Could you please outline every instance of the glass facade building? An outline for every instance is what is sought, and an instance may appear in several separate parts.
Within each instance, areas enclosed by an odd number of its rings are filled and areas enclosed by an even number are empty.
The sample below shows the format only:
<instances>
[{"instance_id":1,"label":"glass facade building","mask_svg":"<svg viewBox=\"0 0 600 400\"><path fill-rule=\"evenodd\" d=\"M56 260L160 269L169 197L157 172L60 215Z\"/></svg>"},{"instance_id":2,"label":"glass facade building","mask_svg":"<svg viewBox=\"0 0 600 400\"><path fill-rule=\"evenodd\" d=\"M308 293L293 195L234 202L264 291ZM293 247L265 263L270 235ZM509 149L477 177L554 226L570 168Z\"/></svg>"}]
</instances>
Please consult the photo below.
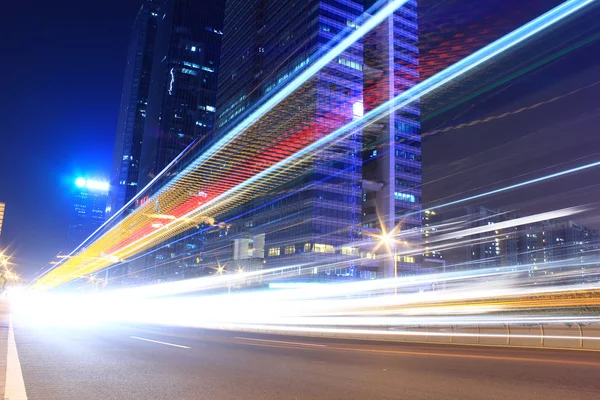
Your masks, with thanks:
<instances>
[{"instance_id":1,"label":"glass facade building","mask_svg":"<svg viewBox=\"0 0 600 400\"><path fill-rule=\"evenodd\" d=\"M227 271L245 271L299 265L297 280L372 279L390 274L389 257L377 258L363 232L390 230L402 219L405 229L420 228L420 215L406 215L420 210L421 192L419 105L399 110L367 129L357 128L301 161L293 178L277 182L258 197L220 215L215 215L215 224L200 224L141 257L131 273L144 282L178 279L213 274L224 266ZM313 0L301 2L267 0L225 1L224 25L189 24L189 2L170 2L158 12L157 38L142 154L141 183L148 182L186 147L195 141L194 148L161 178L161 182L176 174L196 155L228 133L340 41L359 27L366 7L362 0ZM418 78L416 4L413 0L369 34L355 42L263 116L249 124L242 135L249 150L230 155L237 160L246 158L248 163L281 159L339 129L415 84ZM222 34L220 64L215 59L216 50L207 46L203 34L220 39ZM197 90L199 82L208 84L213 77L213 64L218 72L218 85L215 90ZM414 257L405 257L398 264L411 273L419 267ZM378 225L378 215L383 215L384 226ZM380 87L381 79L393 85ZM232 177L245 172L230 170ZM226 161L217 168L230 169ZM215 107L206 106L214 98Z\"/></svg>"},{"instance_id":2,"label":"glass facade building","mask_svg":"<svg viewBox=\"0 0 600 400\"><path fill-rule=\"evenodd\" d=\"M299 271L304 276L307 272L317 279L353 277L357 272L350 260L357 257L357 249L351 246L360 238L362 133L355 132L337 144L315 154L294 181L287 182L223 218L231 222L207 235L206 252L216 251L219 259L232 260L234 267L246 270L299 264L303 266ZM245 1L227 1L217 108L217 133L223 133L247 116L250 111L274 94L296 74L311 65L316 56L336 43L339 34L363 13L362 1L322 1L288 2L261 0L249 4ZM362 44L359 40L304 84L258 124L263 135L281 136L310 144L355 119L356 104L361 104L363 88ZM224 235L234 245L222 251ZM259 151L272 152L272 148L265 146Z\"/></svg>"},{"instance_id":3,"label":"glass facade building","mask_svg":"<svg viewBox=\"0 0 600 400\"><path fill-rule=\"evenodd\" d=\"M421 196L420 131L418 105L400 110L373 129L367 131L357 130L313 156L301 175L218 219L225 221L205 235L202 262L210 268L224 262L245 270L301 264L300 271L316 280L370 278L389 274L364 246L363 230L381 230L376 215L387 214L385 229L389 230L402 219L406 228L420 228L420 215L402 216L420 209ZM222 136L301 71L310 66L317 56L339 42L341 36L358 27L356 22L365 10L364 2L339 0L298 2L256 1L227 1L217 104L216 133ZM356 42L291 95L274 111L249 128L259 124L261 136L280 135L312 143L364 114L364 110L376 107L382 96L366 97L382 87L377 85L380 78L394 84L392 90L384 89L386 101L415 84L418 79L416 2L410 2L371 34ZM407 270L417 270L413 258L406 257L410 262L402 265ZM363 188L363 178L378 191ZM262 152L274 151L265 145ZM380 157L364 157L374 153Z\"/></svg>"},{"instance_id":4,"label":"glass facade building","mask_svg":"<svg viewBox=\"0 0 600 400\"><path fill-rule=\"evenodd\" d=\"M117 131L111 176L111 189L109 195L109 205L107 209L107 217L117 212L137 194L139 186L139 175L145 124L147 116L148 99L155 49L158 15L160 0L145 0L139 11L133 26L128 53Z\"/></svg>"},{"instance_id":5,"label":"glass facade building","mask_svg":"<svg viewBox=\"0 0 600 400\"><path fill-rule=\"evenodd\" d=\"M76 181L76 190L74 193L73 205L70 211L68 228L65 247L65 253L68 254L74 250L99 228L101 227L105 220L105 213L107 208L108 192L108 183L87 180L80 178Z\"/></svg>"},{"instance_id":6,"label":"glass facade building","mask_svg":"<svg viewBox=\"0 0 600 400\"><path fill-rule=\"evenodd\" d=\"M147 115L142 150L142 160L140 172L140 183L142 187L148 183L186 148L196 140L205 139L212 130L215 122L217 81L223 25L224 0L164 0L158 11L158 25L152 77L150 85Z\"/></svg>"},{"instance_id":7,"label":"glass facade building","mask_svg":"<svg viewBox=\"0 0 600 400\"><path fill-rule=\"evenodd\" d=\"M363 159L364 165L363 224L365 233L403 233L402 241L421 238L421 177L422 173L421 158L420 115L419 103L414 103L380 118L365 129ZM419 82L418 35L417 3L413 0L408 2L385 21L365 36L365 81L365 111L370 111L415 85ZM383 276L392 277L397 271L400 275L415 273L419 267L416 257L399 257L395 260L389 256L383 263ZM397 247L393 253L401 253L403 249ZM412 236L404 233L413 232Z\"/></svg>"},{"instance_id":8,"label":"glass facade building","mask_svg":"<svg viewBox=\"0 0 600 400\"><path fill-rule=\"evenodd\" d=\"M145 0L138 14L133 27L127 61L112 169L109 207L111 216L126 204L164 168L195 140L205 138L212 130L215 122L217 78L223 22L224 0L213 1L171 0ZM138 205L132 204L130 210Z\"/></svg>"}]
</instances>

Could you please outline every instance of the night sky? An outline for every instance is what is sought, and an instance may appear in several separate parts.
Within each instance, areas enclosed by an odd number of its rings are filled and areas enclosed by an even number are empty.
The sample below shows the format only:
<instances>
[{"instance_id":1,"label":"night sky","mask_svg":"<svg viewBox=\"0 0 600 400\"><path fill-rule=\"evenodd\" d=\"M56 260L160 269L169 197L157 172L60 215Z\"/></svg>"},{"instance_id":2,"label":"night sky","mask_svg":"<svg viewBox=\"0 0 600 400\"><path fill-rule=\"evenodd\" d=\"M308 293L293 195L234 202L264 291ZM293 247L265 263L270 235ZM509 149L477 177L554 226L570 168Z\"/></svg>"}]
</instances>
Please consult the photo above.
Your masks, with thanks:
<instances>
[{"instance_id":1,"label":"night sky","mask_svg":"<svg viewBox=\"0 0 600 400\"><path fill-rule=\"evenodd\" d=\"M0 42L2 89L0 160L0 200L7 203L4 226L0 246L15 254L15 262L25 270L34 270L49 262L64 246L69 208L69 196L73 180L79 175L108 178L112 153L130 29L140 3L136 0L107 0L99 3L79 0L23 0L5 2L0 17Z\"/></svg>"},{"instance_id":2,"label":"night sky","mask_svg":"<svg viewBox=\"0 0 600 400\"><path fill-rule=\"evenodd\" d=\"M8 203L0 246L13 253L21 273L29 277L53 258L63 247L74 179L79 176L108 179L113 147L130 28L140 4L140 0L107 0L103 2L26 0L5 4L0 16L2 96L0 155L0 201ZM500 181L512 182L543 174L548 166L555 166L551 171L600 159L599 111L600 85L544 106L493 122L433 136L424 141L424 182L435 181L424 186L424 200L436 203L443 198L453 198L473 189L482 190ZM477 83L463 82L422 102L425 132L513 111L586 86L600 79L600 45L595 41L535 71L436 116L431 116L451 99L460 100L478 87L494 81L520 61L526 66L528 61L517 54L477 78ZM575 178L496 199L489 206L508 205L533 212L567 204L598 201L600 195L598 170ZM440 32L452 32L451 23L443 26L437 23L461 1L428 2L425 25L432 31L426 37L429 50L449 41ZM501 8L511 13L499 15L500 25L478 24L485 32L472 34L478 47L489 41L517 18L530 19L526 13L516 13L501 0L487 14L495 16ZM544 43L534 43L523 51L530 55L542 50L552 50L553 38ZM480 1L462 0L465 25L474 26L468 17L469 8L483 5ZM587 30L574 32L571 28L558 32L561 39L569 32L581 39L591 35ZM422 67L429 74L436 69L437 58L429 57ZM548 1L527 2L529 13L538 5L548 8ZM460 35L451 43L466 44ZM592 215L587 217L594 225L600 225ZM449 51L447 61L457 55ZM598 29L597 21L588 30ZM454 30L453 35L464 33Z\"/></svg>"}]
</instances>

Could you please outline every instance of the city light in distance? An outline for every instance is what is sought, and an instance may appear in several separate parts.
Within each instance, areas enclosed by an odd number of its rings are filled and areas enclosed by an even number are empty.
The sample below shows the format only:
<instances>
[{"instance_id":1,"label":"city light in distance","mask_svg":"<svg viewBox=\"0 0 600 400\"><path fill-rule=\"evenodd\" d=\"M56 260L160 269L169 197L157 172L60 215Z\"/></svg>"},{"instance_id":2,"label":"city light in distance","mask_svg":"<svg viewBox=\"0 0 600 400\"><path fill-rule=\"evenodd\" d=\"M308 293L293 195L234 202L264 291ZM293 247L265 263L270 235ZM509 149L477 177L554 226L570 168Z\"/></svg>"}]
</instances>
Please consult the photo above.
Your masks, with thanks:
<instances>
[{"instance_id":1,"label":"city light in distance","mask_svg":"<svg viewBox=\"0 0 600 400\"><path fill-rule=\"evenodd\" d=\"M88 179L87 179L80 177L75 180L75 185L80 188L86 188L91 190L104 191L108 191L109 189L109 183L107 182Z\"/></svg>"}]
</instances>

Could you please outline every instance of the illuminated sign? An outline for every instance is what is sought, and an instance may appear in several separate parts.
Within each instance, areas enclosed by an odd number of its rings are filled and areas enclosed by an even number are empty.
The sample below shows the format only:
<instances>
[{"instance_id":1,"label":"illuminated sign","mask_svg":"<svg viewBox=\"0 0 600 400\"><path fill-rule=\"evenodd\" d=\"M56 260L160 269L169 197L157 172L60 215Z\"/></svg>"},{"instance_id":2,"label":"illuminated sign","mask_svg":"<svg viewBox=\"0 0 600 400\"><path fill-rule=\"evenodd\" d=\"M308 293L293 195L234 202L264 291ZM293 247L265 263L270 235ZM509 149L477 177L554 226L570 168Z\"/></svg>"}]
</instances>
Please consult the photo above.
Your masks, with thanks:
<instances>
[{"instance_id":1,"label":"illuminated sign","mask_svg":"<svg viewBox=\"0 0 600 400\"><path fill-rule=\"evenodd\" d=\"M80 188L86 188L92 190L104 191L108 191L109 189L109 183L107 182L92 180L87 180L83 178L80 177L75 180L75 185Z\"/></svg>"}]
</instances>

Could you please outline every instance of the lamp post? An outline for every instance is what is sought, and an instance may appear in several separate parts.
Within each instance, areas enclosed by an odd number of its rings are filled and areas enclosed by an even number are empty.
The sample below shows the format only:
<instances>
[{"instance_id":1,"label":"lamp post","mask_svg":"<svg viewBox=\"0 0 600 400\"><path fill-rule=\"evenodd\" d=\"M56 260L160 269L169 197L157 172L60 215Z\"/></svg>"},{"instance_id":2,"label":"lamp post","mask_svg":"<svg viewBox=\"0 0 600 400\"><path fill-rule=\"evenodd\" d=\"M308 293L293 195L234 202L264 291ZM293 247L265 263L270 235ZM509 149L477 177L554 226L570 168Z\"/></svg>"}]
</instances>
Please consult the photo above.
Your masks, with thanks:
<instances>
[{"instance_id":1,"label":"lamp post","mask_svg":"<svg viewBox=\"0 0 600 400\"><path fill-rule=\"evenodd\" d=\"M387 234L381 237L381 242L387 246L391 253L393 257L394 269L394 295L397 295L397 286L398 270L396 244L396 240L395 242L392 232Z\"/></svg>"}]
</instances>

